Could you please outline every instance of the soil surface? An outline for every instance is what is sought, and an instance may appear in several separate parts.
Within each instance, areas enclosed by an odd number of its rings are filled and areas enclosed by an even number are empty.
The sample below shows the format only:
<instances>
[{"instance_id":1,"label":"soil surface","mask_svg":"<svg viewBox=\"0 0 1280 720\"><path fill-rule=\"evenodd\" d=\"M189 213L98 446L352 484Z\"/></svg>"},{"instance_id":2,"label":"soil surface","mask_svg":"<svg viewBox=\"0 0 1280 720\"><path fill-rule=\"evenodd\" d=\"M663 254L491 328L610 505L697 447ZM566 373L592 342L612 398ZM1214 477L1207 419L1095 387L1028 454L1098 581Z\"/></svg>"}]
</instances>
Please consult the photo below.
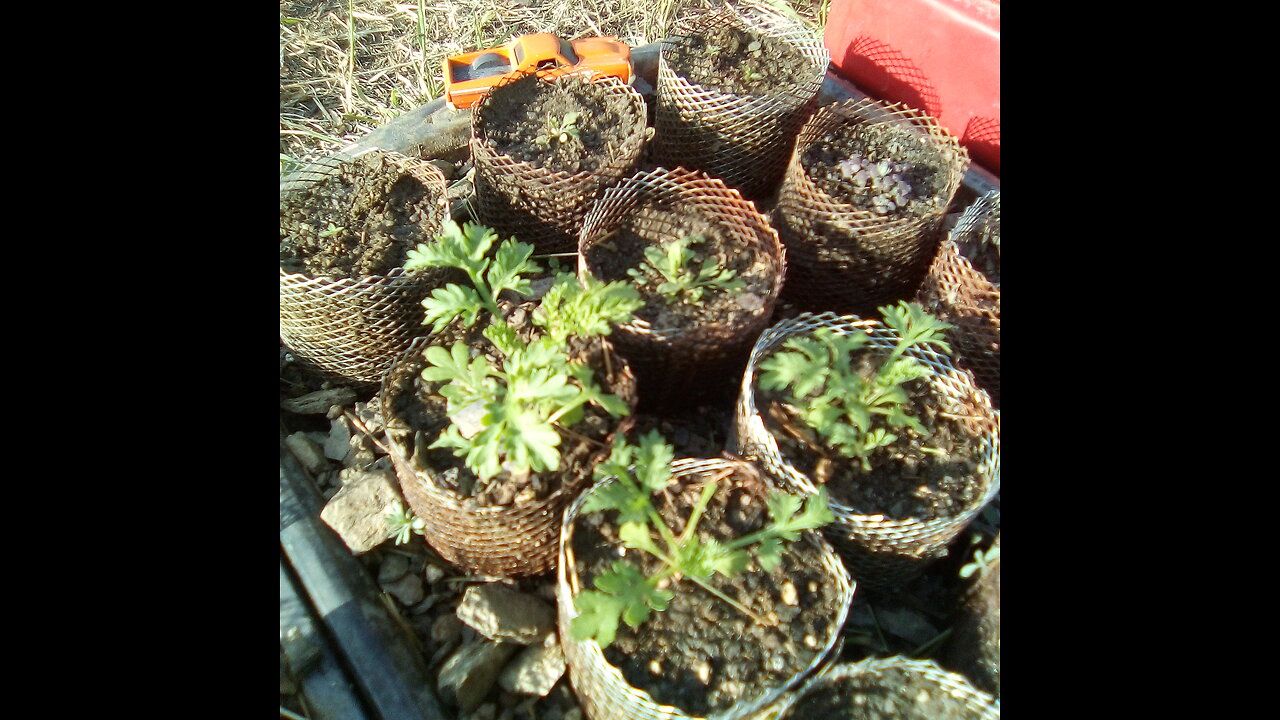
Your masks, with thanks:
<instances>
[{"instance_id":1,"label":"soil surface","mask_svg":"<svg viewBox=\"0 0 1280 720\"><path fill-rule=\"evenodd\" d=\"M773 257L753 246L745 246L715 221L691 208L649 205L641 208L625 218L613 236L590 247L587 252L586 261L591 274L602 281L621 281L633 283L646 303L635 315L648 323L656 331L677 331L709 326L731 328L746 325L759 316L761 309L774 287L777 268ZM729 269L746 284L738 290L706 289L698 304L689 304L680 297L669 298L657 291L663 280L660 276L639 281L627 272L639 268L645 261L644 250L649 247L660 247L683 236L697 236L702 240L690 247L696 254L689 266L696 272L706 258L714 259L720 267Z\"/></svg>"},{"instance_id":2,"label":"soil surface","mask_svg":"<svg viewBox=\"0 0 1280 720\"><path fill-rule=\"evenodd\" d=\"M701 34L672 40L663 46L663 56L672 70L692 84L709 90L738 95L768 95L791 86L800 85L813 80L815 73L812 62L791 44L783 40L730 25L719 25Z\"/></svg>"},{"instance_id":3,"label":"soil surface","mask_svg":"<svg viewBox=\"0 0 1280 720\"><path fill-rule=\"evenodd\" d=\"M492 92L489 101L480 109L479 122L485 137L498 152L554 172L574 173L595 171L610 160L621 157L627 140L646 126L645 109L629 102L627 96L608 90L605 85L574 76L562 77L553 82L542 81L533 75L527 75ZM554 130L571 113L578 113L573 125L576 134L561 135Z\"/></svg>"},{"instance_id":4,"label":"soil surface","mask_svg":"<svg viewBox=\"0 0 1280 720\"><path fill-rule=\"evenodd\" d=\"M839 612L839 595L817 547L802 541L789 544L781 564L771 572L760 570L753 551L751 568L729 580L717 575L710 581L721 591L764 617L770 624L760 624L687 579L674 583L675 596L665 611L652 613L638 631L621 624L614 642L603 651L607 661L619 669L630 684L649 693L656 702L673 705L694 716L705 716L726 710L740 700L758 697L768 688L779 687L807 667L827 643ZM725 541L760 529L769 519L764 502L769 490L753 472L738 472L731 478L722 479L698 526L698 537ZM617 561L621 547L612 511L578 517L573 537L580 587L592 587L593 578ZM680 534L702 488L702 482L685 478L674 481L655 504L672 531ZM649 576L659 571L663 564L639 550L625 555Z\"/></svg>"},{"instance_id":5,"label":"soil surface","mask_svg":"<svg viewBox=\"0 0 1280 720\"><path fill-rule=\"evenodd\" d=\"M975 482L978 439L963 424L942 409L953 404L921 378L902 385L909 397L906 412L920 421L927 431L922 437L909 428L893 429L898 440L869 454L872 471L864 471L859 460L847 458L829 446L787 406L791 399L780 392L756 388L756 402L766 428L777 441L781 455L799 472L828 487L831 499L863 515L883 514L894 520L928 520L958 515L979 499L986 485ZM866 351L851 359L851 367L866 379L874 375L880 357ZM933 448L934 452L925 452L922 447ZM766 352L761 361L772 355Z\"/></svg>"},{"instance_id":6,"label":"soil surface","mask_svg":"<svg viewBox=\"0 0 1280 720\"><path fill-rule=\"evenodd\" d=\"M453 449L428 447L452 422L447 414L447 401L438 391L446 383L425 381L418 370L412 377L410 387L396 387L390 398L397 424L415 429L412 446L405 449L408 462L458 497L484 507L501 506L541 500L559 488L563 476L590 472L581 467L602 447L621 421L593 404L585 405L582 419L571 428L561 430L561 468L554 471L515 474L504 471L484 481L465 466L464 458L455 456ZM487 356L491 365L500 367L504 357L481 332L489 323L488 313L482 311L475 325L469 329L456 321L436 335L431 344L448 348L458 341L469 343L474 353L481 352ZM499 302L506 318L526 342L541 336L541 329L531 323L531 313L537 306L536 301L518 304ZM606 376L598 342L570 338L569 350L587 359L587 363L596 368L595 381L607 392L612 387ZM426 367L423 359L417 367Z\"/></svg>"},{"instance_id":7,"label":"soil surface","mask_svg":"<svg viewBox=\"0 0 1280 720\"><path fill-rule=\"evenodd\" d=\"M408 251L433 237L442 218L441 199L436 192L403 169L383 160L376 152L341 166L335 174L309 186L282 194L280 200L280 266L285 272L304 273L314 276L357 277L383 275L404 264Z\"/></svg>"},{"instance_id":8,"label":"soil surface","mask_svg":"<svg viewBox=\"0 0 1280 720\"><path fill-rule=\"evenodd\" d=\"M838 126L830 135L811 144L802 155L801 162L806 174L815 185L834 200L850 204L859 209L892 218L916 218L938 212L949 198L944 198L947 177L945 159L923 139L905 129L883 124Z\"/></svg>"},{"instance_id":9,"label":"soil surface","mask_svg":"<svg viewBox=\"0 0 1280 720\"><path fill-rule=\"evenodd\" d=\"M899 668L886 668L836 680L824 686L822 691L809 693L778 720L971 720L975 713L962 701L952 696L932 680Z\"/></svg>"}]
</instances>

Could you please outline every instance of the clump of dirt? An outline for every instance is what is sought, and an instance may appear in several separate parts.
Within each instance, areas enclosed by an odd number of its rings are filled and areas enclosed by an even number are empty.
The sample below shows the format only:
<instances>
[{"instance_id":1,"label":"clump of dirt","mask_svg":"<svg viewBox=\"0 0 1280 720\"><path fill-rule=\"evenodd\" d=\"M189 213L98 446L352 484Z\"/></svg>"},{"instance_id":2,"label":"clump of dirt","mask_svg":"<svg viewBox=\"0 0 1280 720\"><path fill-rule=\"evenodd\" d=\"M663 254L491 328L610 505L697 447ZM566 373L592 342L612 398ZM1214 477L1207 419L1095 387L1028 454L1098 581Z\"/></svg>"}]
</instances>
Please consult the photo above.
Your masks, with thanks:
<instances>
[{"instance_id":1,"label":"clump of dirt","mask_svg":"<svg viewBox=\"0 0 1280 720\"><path fill-rule=\"evenodd\" d=\"M737 95L767 95L786 87L805 84L813 80L814 72L811 61L792 45L784 40L731 25L718 25L696 35L674 38L663 45L663 57L671 69L690 83L710 90Z\"/></svg>"},{"instance_id":2,"label":"clump of dirt","mask_svg":"<svg viewBox=\"0 0 1280 720\"><path fill-rule=\"evenodd\" d=\"M903 383L908 399L903 411L921 422L926 432L920 435L909 428L894 429L897 440L868 454L871 470L863 470L860 459L846 457L827 443L788 406L793 402L787 392L755 388L756 400L766 429L777 440L780 453L798 472L828 487L831 499L861 515L883 515L896 520L914 519L924 521L955 516L975 504L985 489L985 484L976 482L978 437L960 418L970 413L945 410L955 404L937 391L925 377ZM873 352L862 352L851 359L851 368L865 379L873 377L882 359ZM776 348L760 358L761 363L782 348Z\"/></svg>"},{"instance_id":3,"label":"clump of dirt","mask_svg":"<svg viewBox=\"0 0 1280 720\"><path fill-rule=\"evenodd\" d=\"M882 216L912 218L936 214L943 206L947 180L945 159L923 139L906 129L886 124L842 125L829 135L811 144L802 155L801 162L806 174L815 185L833 199Z\"/></svg>"},{"instance_id":4,"label":"clump of dirt","mask_svg":"<svg viewBox=\"0 0 1280 720\"><path fill-rule=\"evenodd\" d=\"M780 686L807 668L837 629L841 599L819 546L802 540L789 544L780 565L771 571L762 570L753 550L750 568L730 579L717 575L709 582L717 589L762 617L764 625L685 578L671 584L675 595L664 612L653 612L638 630L621 623L614 642L604 650L605 659L620 670L629 684L648 693L658 703L672 705L693 716L707 717ZM695 531L702 541L713 538L725 542L758 530L770 521L765 503L769 488L748 467L718 480L718 487ZM580 587L593 587L593 579L619 559L620 540L614 510L578 516L572 540ZM688 476L676 478L653 502L673 533L682 533L705 480ZM625 557L649 577L663 569L661 562L641 551L628 551Z\"/></svg>"},{"instance_id":5,"label":"clump of dirt","mask_svg":"<svg viewBox=\"0 0 1280 720\"><path fill-rule=\"evenodd\" d=\"M776 281L777 265L773 258L753 245L744 244L718 222L693 208L665 205L645 205L625 218L613 236L587 248L586 261L592 276L604 281L632 282L646 303L635 315L648 323L657 332L714 325L729 328L748 324L759 314ZM647 264L645 250L650 247L662 248L666 243L690 236L701 239L689 247L696 255L689 265L695 274L706 260L713 260L719 268L732 270L745 286L735 290L708 288L697 303L689 302L686 296L668 297L657 289L665 280L661 276L647 275L640 281L628 272Z\"/></svg>"},{"instance_id":6,"label":"clump of dirt","mask_svg":"<svg viewBox=\"0 0 1280 720\"><path fill-rule=\"evenodd\" d=\"M642 102L638 105L628 101L628 96L610 91L606 85L577 76L564 76L550 83L530 74L494 90L479 110L478 126L487 140L497 152L554 172L576 173L597 171L608 162L623 156L632 137L646 126L646 113Z\"/></svg>"},{"instance_id":7,"label":"clump of dirt","mask_svg":"<svg viewBox=\"0 0 1280 720\"><path fill-rule=\"evenodd\" d=\"M443 217L443 200L440 190L381 153L372 153L337 166L335 172L310 185L283 193L280 199L280 268L285 272L334 277L359 277L383 275L404 264L409 250L431 239L438 230Z\"/></svg>"}]
</instances>

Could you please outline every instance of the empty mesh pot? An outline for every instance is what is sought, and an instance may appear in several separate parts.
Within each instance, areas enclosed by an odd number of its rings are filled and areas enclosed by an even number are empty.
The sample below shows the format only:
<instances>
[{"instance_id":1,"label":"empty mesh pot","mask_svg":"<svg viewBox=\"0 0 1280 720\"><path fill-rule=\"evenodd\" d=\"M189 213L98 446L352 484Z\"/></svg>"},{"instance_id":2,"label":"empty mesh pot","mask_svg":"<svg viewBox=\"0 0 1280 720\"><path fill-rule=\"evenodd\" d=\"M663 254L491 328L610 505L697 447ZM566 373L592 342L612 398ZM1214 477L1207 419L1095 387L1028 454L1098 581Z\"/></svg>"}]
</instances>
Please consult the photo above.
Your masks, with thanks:
<instances>
[{"instance_id":1,"label":"empty mesh pot","mask_svg":"<svg viewBox=\"0 0 1280 720\"><path fill-rule=\"evenodd\" d=\"M830 58L821 36L796 19L762 3L740 2L735 6L680 19L663 41L658 66L657 97L651 158L656 166L698 168L740 190L749 199L763 199L777 189L798 131L814 108ZM717 60L735 52L752 52L736 45L752 36L783 53L771 61L765 71L788 70L788 75L761 86L759 93L740 94L727 78L725 83L694 80L689 78L737 71L713 66ZM705 38L718 36L735 47L707 47Z\"/></svg>"},{"instance_id":2,"label":"empty mesh pot","mask_svg":"<svg viewBox=\"0 0 1280 720\"><path fill-rule=\"evenodd\" d=\"M940 224L969 164L967 151L932 118L903 105L886 105L870 99L841 101L818 109L801 131L781 186L772 218L789 256L789 275L784 297L805 311L871 315L878 306L914 297L938 247Z\"/></svg>"},{"instance_id":3,"label":"empty mesh pot","mask_svg":"<svg viewBox=\"0 0 1280 720\"><path fill-rule=\"evenodd\" d=\"M279 329L283 343L303 364L319 372L362 383L375 383L415 338L423 334L421 300L453 274L439 269L408 272L392 259L381 259L381 268L319 273L308 269L298 254L281 246ZM318 250L339 256L357 231L367 236L381 233L390 246L383 258L398 257L437 234L447 210L446 181L438 169L428 163L391 152L375 151L355 158L339 156L317 162L281 183L282 241L307 234L314 239L327 232L335 247ZM367 261L356 258L353 268ZM334 220L352 228L339 227ZM307 231L305 225L319 229ZM347 240L340 234L349 231Z\"/></svg>"}]
</instances>

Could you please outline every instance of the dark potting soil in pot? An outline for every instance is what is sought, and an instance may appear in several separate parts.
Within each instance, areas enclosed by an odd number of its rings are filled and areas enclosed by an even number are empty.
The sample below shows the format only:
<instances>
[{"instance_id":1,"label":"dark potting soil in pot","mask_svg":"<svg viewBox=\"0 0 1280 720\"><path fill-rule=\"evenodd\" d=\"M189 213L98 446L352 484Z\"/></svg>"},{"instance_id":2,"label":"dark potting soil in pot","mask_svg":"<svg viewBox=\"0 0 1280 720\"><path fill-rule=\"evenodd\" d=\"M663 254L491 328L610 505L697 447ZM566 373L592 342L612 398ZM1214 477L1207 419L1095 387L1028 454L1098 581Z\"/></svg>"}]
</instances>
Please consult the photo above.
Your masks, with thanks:
<instances>
[{"instance_id":1,"label":"dark potting soil in pot","mask_svg":"<svg viewBox=\"0 0 1280 720\"><path fill-rule=\"evenodd\" d=\"M889 667L861 673L835 680L823 685L821 691L813 692L799 700L782 716L781 720L972 720L976 715L963 701L950 695L934 681L925 676L902 669Z\"/></svg>"},{"instance_id":2,"label":"dark potting soil in pot","mask_svg":"<svg viewBox=\"0 0 1280 720\"><path fill-rule=\"evenodd\" d=\"M411 447L405 448L409 464L419 471L427 470L462 501L481 507L505 506L541 500L559 488L562 475L591 460L620 422L593 404L584 405L584 417L570 428L561 431L561 464L558 470L517 475L504 471L487 480L479 479L450 448L431 448L427 447L453 422L447 415L447 400L438 393L445 383L423 380L420 370L413 375L410 388L400 388L390 397L392 410L396 418L415 431ZM489 323L488 313L482 311L476 323L469 330L456 320L433 337L432 344L448 349L456 342L461 341L485 354L491 365L501 367L504 357L481 332ZM504 315L522 339L527 342L541 336L541 329L531 323L531 313L537 306L536 301L516 305L500 300ZM570 351L586 354L588 365L596 368L595 382L608 393L611 386L604 370L605 365L597 338L589 341L571 337L568 342Z\"/></svg>"},{"instance_id":3,"label":"dark potting soil in pot","mask_svg":"<svg viewBox=\"0 0 1280 720\"><path fill-rule=\"evenodd\" d=\"M540 81L535 75L527 75L501 88L481 110L484 135L497 152L554 172L576 173L598 170L604 163L621 155L624 143L637 126L642 130L645 126L644 108L632 105L624 95L608 92L604 86L576 76L558 78L555 82ZM569 113L578 113L574 126L578 133L563 140L550 129L552 122L561 123ZM539 137L547 138L547 143L536 142Z\"/></svg>"},{"instance_id":4,"label":"dark potting soil in pot","mask_svg":"<svg viewBox=\"0 0 1280 720\"><path fill-rule=\"evenodd\" d=\"M922 423L927 433L921 438L908 428L894 429L897 440L870 453L871 471L864 471L859 460L848 458L828 446L814 430L784 406L785 398L778 392L755 387L756 399L765 427L776 440L781 454L800 474L827 486L832 500L862 515L882 514L897 520L914 519L924 521L958 515L979 499L986 486L974 481L977 464L977 439L962 422L941 409L946 406L924 377L903 384L909 398L905 411ZM864 351L851 359L851 367L864 377L874 376L879 357Z\"/></svg>"},{"instance_id":5,"label":"dark potting soil in pot","mask_svg":"<svg viewBox=\"0 0 1280 720\"><path fill-rule=\"evenodd\" d=\"M624 219L618 230L612 237L588 248L586 261L592 275L605 282L618 280L633 283L645 301L644 307L635 313L636 317L649 323L654 330L671 330L711 325L734 327L748 323L750 317L758 313L771 291L776 273L776 264L770 256L754 247L737 242L715 221L693 209L660 205L649 205L641 208ZM690 247L697 254L691 264L694 269L700 268L704 259L715 259L721 267L735 271L734 279L740 279L746 284L741 289L729 291L708 288L697 305L681 301L672 302L656 290L662 279L635 280L627 270L639 268L645 259L644 252L647 247L657 247L684 236L697 236L702 240Z\"/></svg>"},{"instance_id":6,"label":"dark potting soil in pot","mask_svg":"<svg viewBox=\"0 0 1280 720\"><path fill-rule=\"evenodd\" d=\"M813 63L789 43L783 40L730 25L720 25L697 35L664 45L662 55L672 70L692 84L709 90L738 95L767 95L786 87L807 83L814 78Z\"/></svg>"},{"instance_id":7,"label":"dark potting soil in pot","mask_svg":"<svg viewBox=\"0 0 1280 720\"><path fill-rule=\"evenodd\" d=\"M671 589L676 593L665 611L653 613L637 631L621 623L614 641L603 653L608 662L619 669L629 684L645 691L657 702L677 707L690 715L705 716L731 708L745 693L757 697L761 687L781 685L806 668L823 648L840 613L840 596L816 546L802 540L788 545L781 564L769 573L760 569L753 549L750 569L730 579L717 575L711 581L713 586L770 622L764 626L688 580L678 580ZM769 519L764 501L769 489L753 472L740 470L733 476L718 480L718 488L697 527L699 538L726 541L760 529ZM580 587L592 587L595 576L611 567L622 547L613 511L578 516L572 540ZM683 477L671 485L654 504L675 534L681 533L704 483ZM630 551L625 556L649 576L659 572L662 563L640 551Z\"/></svg>"},{"instance_id":8,"label":"dark potting soil in pot","mask_svg":"<svg viewBox=\"0 0 1280 720\"><path fill-rule=\"evenodd\" d=\"M280 200L280 268L286 272L332 277L357 277L383 275L404 264L408 252L419 243L429 241L439 220L436 207L440 199L432 190L397 166L369 157L342 164L335 173L314 184L282 194Z\"/></svg>"},{"instance_id":9,"label":"dark potting soil in pot","mask_svg":"<svg viewBox=\"0 0 1280 720\"><path fill-rule=\"evenodd\" d=\"M842 125L828 136L811 144L801 156L801 164L810 180L835 201L847 203L861 210L878 214L888 219L925 217L940 211L947 180L945 159L920 136L904 128L883 124Z\"/></svg>"}]
</instances>

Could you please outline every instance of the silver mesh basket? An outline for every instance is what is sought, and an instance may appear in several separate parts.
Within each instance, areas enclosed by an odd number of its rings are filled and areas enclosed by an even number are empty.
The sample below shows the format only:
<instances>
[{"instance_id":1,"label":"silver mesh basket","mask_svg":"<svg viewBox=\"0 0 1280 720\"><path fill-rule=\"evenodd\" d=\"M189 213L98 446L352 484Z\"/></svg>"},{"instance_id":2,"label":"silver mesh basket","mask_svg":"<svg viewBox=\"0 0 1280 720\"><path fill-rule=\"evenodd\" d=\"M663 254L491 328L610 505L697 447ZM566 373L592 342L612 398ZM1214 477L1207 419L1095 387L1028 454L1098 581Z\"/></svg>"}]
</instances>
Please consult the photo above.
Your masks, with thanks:
<instances>
[{"instance_id":1,"label":"silver mesh basket","mask_svg":"<svg viewBox=\"0 0 1280 720\"><path fill-rule=\"evenodd\" d=\"M954 367L949 358L927 347L912 346L905 353L929 368L932 388L954 414L969 418L964 423L975 437L979 437L974 482L982 484L978 499L958 514L924 521L860 514L833 499L829 502L836 520L824 530L843 555L857 580L870 588L891 589L919 570L925 561L944 555L948 544L999 491L1000 467L999 438L1000 412L992 409L989 395L976 387L972 374ZM775 325L761 335L751 353L735 412L735 453L754 460L793 492L817 493L816 483L794 467L781 455L777 441L767 430L755 401L756 368L766 355L792 336L810 334L823 326L845 336L861 330L870 337L869 350L886 352L897 345L897 334L879 322L829 313L804 313Z\"/></svg>"},{"instance_id":2,"label":"silver mesh basket","mask_svg":"<svg viewBox=\"0 0 1280 720\"><path fill-rule=\"evenodd\" d=\"M587 497L599 487L617 480L607 476L579 497L566 511L561 533L557 594L559 631L570 676L581 707L591 720L704 720L689 715L672 706L659 704L646 692L629 684L619 669L609 663L596 640L573 641L570 626L577 613L573 600L581 586L572 549L574 524ZM830 626L830 632L809 667L781 686L754 688L754 695L744 698L731 709L714 715L706 720L747 720L778 701L784 692L799 685L802 681L827 663L835 650L840 630L844 625L856 586L836 554L819 533L805 532L801 539L823 549L823 564L830 573L831 581L839 590L841 612ZM741 463L720 459L679 459L672 464L672 476L700 478L708 477Z\"/></svg>"}]
</instances>

